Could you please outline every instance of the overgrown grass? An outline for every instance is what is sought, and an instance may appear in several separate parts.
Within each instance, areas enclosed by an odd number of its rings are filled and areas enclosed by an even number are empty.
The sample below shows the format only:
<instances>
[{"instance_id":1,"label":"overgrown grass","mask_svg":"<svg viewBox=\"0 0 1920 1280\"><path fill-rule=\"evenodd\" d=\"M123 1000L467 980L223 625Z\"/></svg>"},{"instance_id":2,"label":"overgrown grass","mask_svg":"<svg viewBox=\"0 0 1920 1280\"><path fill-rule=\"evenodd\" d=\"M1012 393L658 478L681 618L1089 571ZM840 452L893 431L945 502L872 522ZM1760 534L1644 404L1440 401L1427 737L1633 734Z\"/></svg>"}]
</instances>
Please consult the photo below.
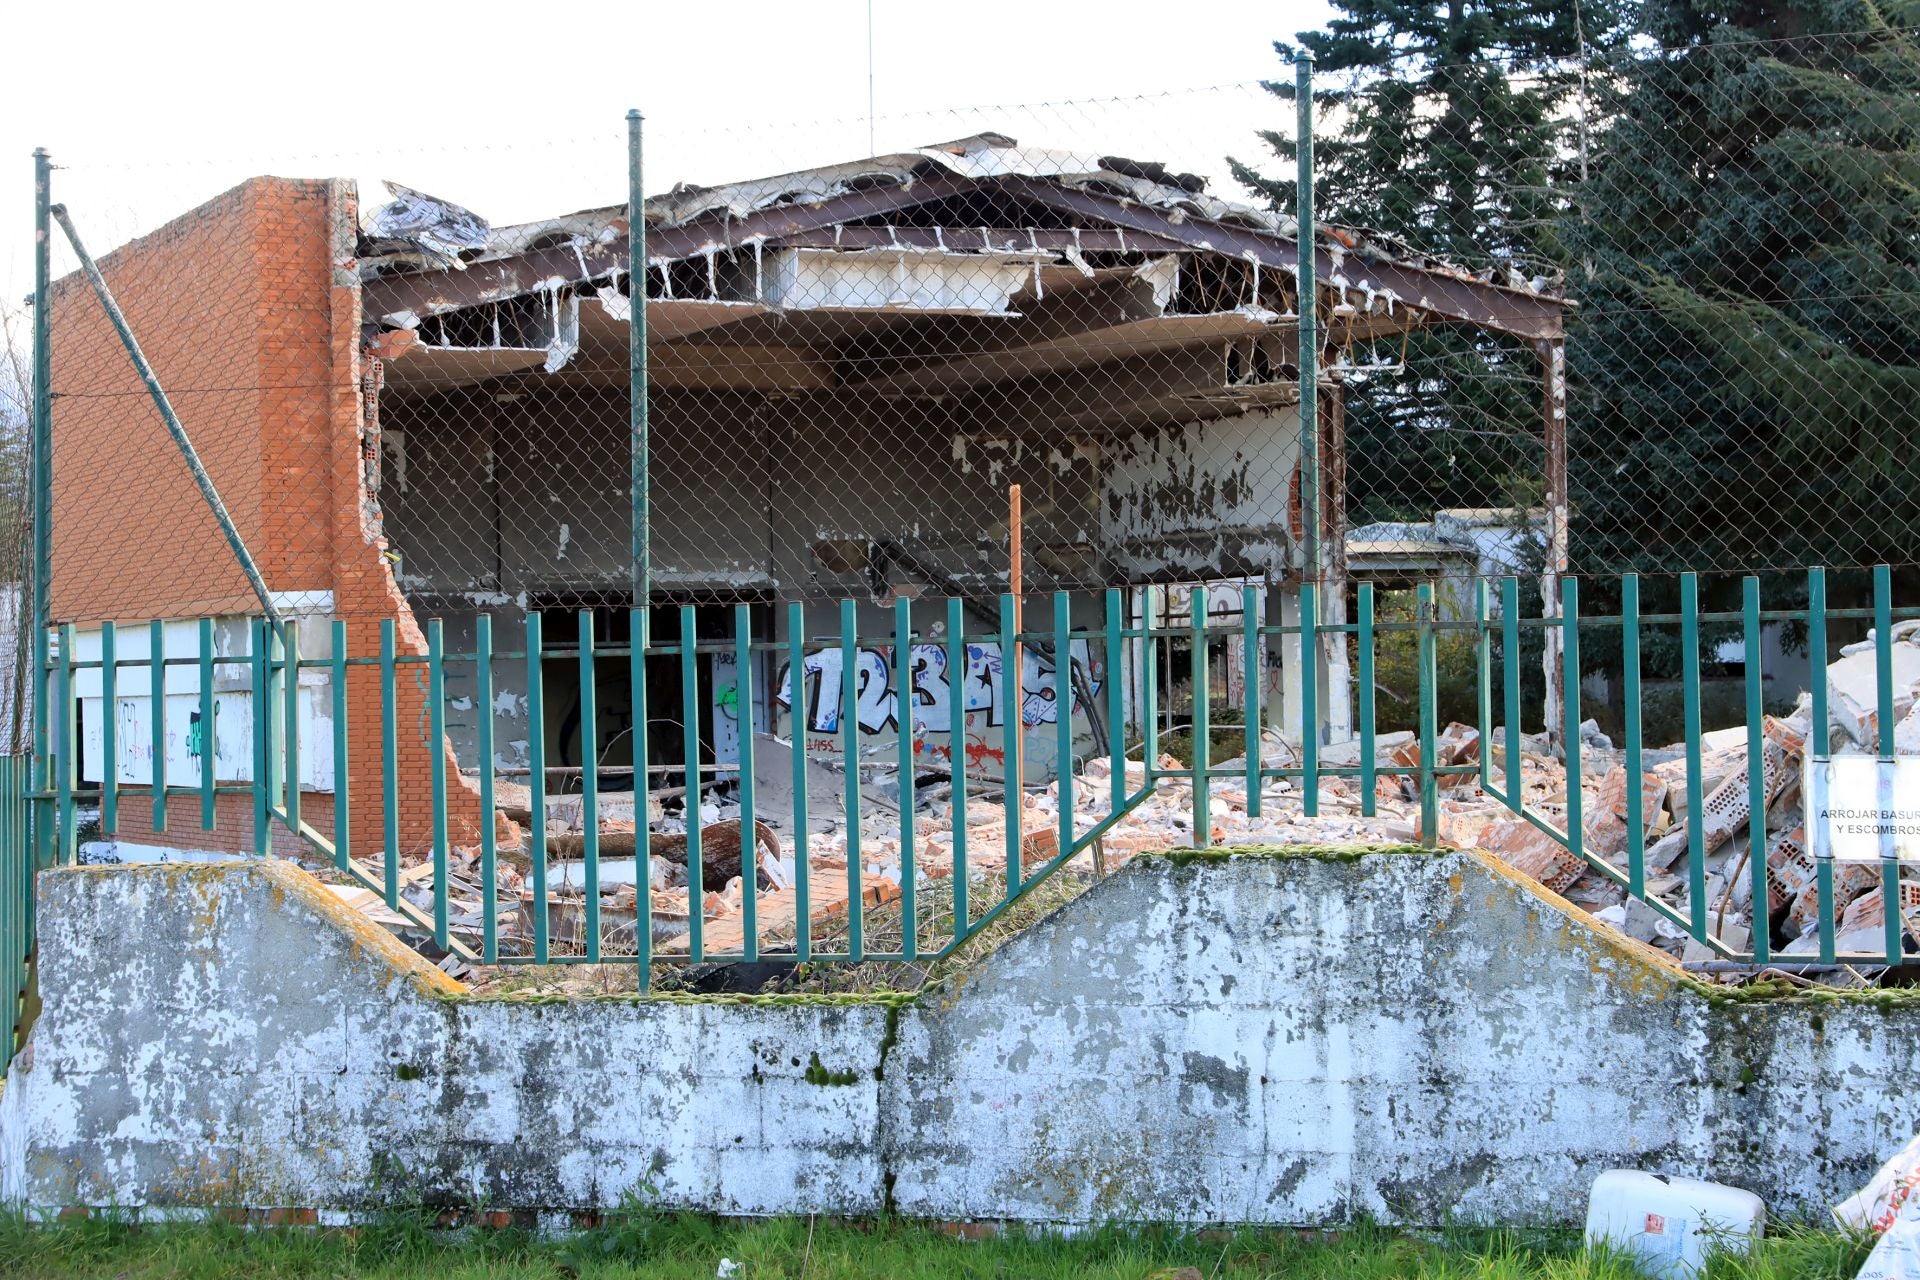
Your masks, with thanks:
<instances>
[{"instance_id":1,"label":"overgrown grass","mask_svg":"<svg viewBox=\"0 0 1920 1280\"><path fill-rule=\"evenodd\" d=\"M1377 1280L1404 1276L1444 1280L1629 1280L1637 1274L1624 1258L1582 1248L1576 1234L1561 1231L1459 1230L1415 1235L1364 1225L1333 1233L1246 1231L1234 1233L1105 1229L1069 1238L1018 1234L964 1241L927 1226L895 1220L849 1223L792 1219L746 1222L638 1211L615 1215L606 1225L557 1238L542 1238L520 1227L434 1231L426 1214L395 1214L354 1230L187 1225L134 1226L101 1219L36 1229L15 1218L0 1219L0 1274L21 1279L216 1280L226 1277L367 1277L371 1280L503 1280L507 1278L716 1277L725 1258L737 1264L736 1280L949 1280L956 1277L1072 1277L1098 1280ZM1865 1240L1825 1230L1788 1229L1772 1237L1751 1258L1719 1257L1709 1268L1706 1280L1840 1280L1854 1276L1869 1246Z\"/></svg>"}]
</instances>

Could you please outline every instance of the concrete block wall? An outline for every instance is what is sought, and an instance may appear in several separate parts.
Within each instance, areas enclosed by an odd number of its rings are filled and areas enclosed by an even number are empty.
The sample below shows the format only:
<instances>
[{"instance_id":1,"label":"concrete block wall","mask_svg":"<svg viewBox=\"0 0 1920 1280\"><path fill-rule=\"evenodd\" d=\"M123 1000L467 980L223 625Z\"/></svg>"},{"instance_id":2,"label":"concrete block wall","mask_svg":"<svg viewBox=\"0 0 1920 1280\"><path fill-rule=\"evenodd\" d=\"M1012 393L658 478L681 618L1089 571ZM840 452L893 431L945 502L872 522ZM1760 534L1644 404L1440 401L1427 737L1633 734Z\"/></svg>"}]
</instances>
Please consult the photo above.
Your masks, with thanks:
<instances>
[{"instance_id":1,"label":"concrete block wall","mask_svg":"<svg viewBox=\"0 0 1920 1280\"><path fill-rule=\"evenodd\" d=\"M1920 1101L1903 1084L1920 1066L1920 1003L1897 996L1739 999L1700 989L1657 953L1622 941L1538 887L1471 853L1305 851L1140 858L946 985L913 999L475 999L283 862L55 871L42 877L42 1014L0 1097L0 1199L48 1211L76 1205L243 1207L290 1212L413 1202L576 1213L617 1205L625 1195L724 1213L899 1213L944 1220L1340 1223L1363 1213L1398 1222L1578 1220L1595 1174L1619 1165L1728 1181L1760 1192L1776 1213L1823 1213L1920 1127Z\"/></svg>"}]
</instances>

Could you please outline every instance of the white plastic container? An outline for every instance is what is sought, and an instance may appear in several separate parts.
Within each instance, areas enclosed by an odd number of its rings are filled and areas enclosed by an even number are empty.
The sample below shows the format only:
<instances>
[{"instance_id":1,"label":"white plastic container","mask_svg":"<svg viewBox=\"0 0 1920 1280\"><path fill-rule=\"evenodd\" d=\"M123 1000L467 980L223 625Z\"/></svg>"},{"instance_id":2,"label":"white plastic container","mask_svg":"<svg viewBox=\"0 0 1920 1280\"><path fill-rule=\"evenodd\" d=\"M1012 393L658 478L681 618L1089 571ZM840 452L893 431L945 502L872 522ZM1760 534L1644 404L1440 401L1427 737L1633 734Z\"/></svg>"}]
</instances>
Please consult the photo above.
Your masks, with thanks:
<instances>
[{"instance_id":1,"label":"white plastic container","mask_svg":"<svg viewBox=\"0 0 1920 1280\"><path fill-rule=\"evenodd\" d=\"M1709 1251L1746 1253L1752 1241L1764 1235L1765 1210L1763 1201L1751 1192L1711 1182L1626 1170L1610 1170L1599 1175L1592 1188L1585 1232L1588 1243L1605 1242L1633 1257L1645 1274L1658 1280L1690 1280L1703 1272Z\"/></svg>"}]
</instances>

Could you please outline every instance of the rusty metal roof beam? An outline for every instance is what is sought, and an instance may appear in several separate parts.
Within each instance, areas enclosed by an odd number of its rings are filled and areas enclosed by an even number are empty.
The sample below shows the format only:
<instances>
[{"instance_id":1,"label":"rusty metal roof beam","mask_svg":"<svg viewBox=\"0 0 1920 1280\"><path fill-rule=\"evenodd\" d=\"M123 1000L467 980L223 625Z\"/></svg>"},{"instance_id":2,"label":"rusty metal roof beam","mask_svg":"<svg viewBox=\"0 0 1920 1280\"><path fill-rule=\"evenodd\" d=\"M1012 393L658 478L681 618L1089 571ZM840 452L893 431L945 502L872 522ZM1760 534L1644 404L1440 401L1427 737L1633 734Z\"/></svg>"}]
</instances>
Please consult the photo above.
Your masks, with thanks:
<instances>
[{"instance_id":1,"label":"rusty metal roof beam","mask_svg":"<svg viewBox=\"0 0 1920 1280\"><path fill-rule=\"evenodd\" d=\"M594 279L626 268L627 237L623 235L588 247L566 243L536 250L515 257L476 263L461 271L414 272L376 278L363 286L364 313L375 321L400 314L421 317L521 295L557 283ZM759 238L775 239L818 230L845 221L875 216L979 191L980 183L957 176L941 176L845 194L818 204L773 207L737 219L718 212L679 226L648 229L649 260L671 260L696 255L711 247L725 249L741 246Z\"/></svg>"},{"instance_id":2,"label":"rusty metal roof beam","mask_svg":"<svg viewBox=\"0 0 1920 1280\"><path fill-rule=\"evenodd\" d=\"M1327 250L1316 250L1315 272L1323 283L1344 275L1357 289L1370 285L1377 291L1391 293L1400 302L1449 319L1533 340L1557 338L1563 334L1565 301L1508 288L1445 271L1351 254L1340 264ZM1298 242L1249 228L1187 216L1180 219L1136 202L1098 192L1022 177L1004 177L991 180L1008 193L1057 210L1104 222L1133 232L1160 235L1180 241L1186 247L1257 260L1263 267L1292 272L1298 264Z\"/></svg>"},{"instance_id":3,"label":"rusty metal roof beam","mask_svg":"<svg viewBox=\"0 0 1920 1280\"><path fill-rule=\"evenodd\" d=\"M900 249L937 251L1013 253L1078 251L1164 254L1175 252L1194 252L1194 247L1172 236L1114 228L1069 229L943 226L836 225L829 229L808 231L769 239L766 248Z\"/></svg>"}]
</instances>

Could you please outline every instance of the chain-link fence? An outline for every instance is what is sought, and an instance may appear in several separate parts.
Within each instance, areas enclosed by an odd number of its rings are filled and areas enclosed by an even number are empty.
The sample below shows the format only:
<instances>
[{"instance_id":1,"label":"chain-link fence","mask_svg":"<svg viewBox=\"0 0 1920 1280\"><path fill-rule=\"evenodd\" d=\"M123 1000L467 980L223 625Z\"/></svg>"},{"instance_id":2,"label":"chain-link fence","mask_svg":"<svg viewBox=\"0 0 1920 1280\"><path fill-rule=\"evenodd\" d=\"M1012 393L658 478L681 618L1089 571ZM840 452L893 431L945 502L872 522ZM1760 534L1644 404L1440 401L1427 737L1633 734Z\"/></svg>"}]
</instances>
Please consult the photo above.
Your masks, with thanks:
<instances>
[{"instance_id":1,"label":"chain-link fence","mask_svg":"<svg viewBox=\"0 0 1920 1280\"><path fill-rule=\"evenodd\" d=\"M60 156L54 184L81 236L97 235L102 273L172 410L173 431L68 240L56 233L52 347L52 620L76 622L85 661L105 619L180 619L183 657L197 617L341 618L355 661L378 655L385 621L402 651L425 652L424 619L441 618L448 652L471 652L482 614L545 611L554 644L584 625L617 651L648 613L693 605L700 638L729 639L739 606L762 642L785 642L789 603L861 602L860 627L885 633L900 599L932 640L953 596L989 631L998 594L1126 586L1125 623L1150 626L1159 592L1198 582L1253 584L1265 624L1290 625L1303 583L1319 580L1326 624L1347 620L1353 586L1442 580L1442 612L1469 613L1476 577L1525 574L1533 614L1565 573L1778 571L1789 595L1807 564L1915 563L1915 470L1903 446L1913 416L1916 57L1904 31L1855 26L1780 41L1729 28L1656 30L1659 49L1601 32L1597 14L1523 55L1328 57L1316 76L1314 306L1302 308L1294 79L1127 99L952 111L873 121L713 130L667 102L645 124L645 253L629 237L627 139L614 127L536 152L472 148L312 159L323 179L227 178L282 164L125 166ZM592 742L559 701L547 767L631 766L630 688L604 687ZM246 780L245 735L199 726L183 704L178 739ZM454 678L446 711L452 752L472 772L482 710ZM775 693L729 731L799 735L797 710ZM723 706L733 677L719 653L702 665L697 701ZM494 762L525 772L532 743L507 733ZM425 716L425 689L402 692L401 721ZM246 657L247 631L220 631L223 656ZM664 667L655 709L685 694ZM332 637L314 626L300 648L322 658ZM354 770L377 767L371 739L356 743ZM250 716L235 662L231 717ZM1657 609L1673 579L1656 575L1644 595ZM396 764L424 778L431 749ZM632 321L645 293L644 358ZM1328 680L1350 684L1334 644Z\"/></svg>"}]
</instances>

